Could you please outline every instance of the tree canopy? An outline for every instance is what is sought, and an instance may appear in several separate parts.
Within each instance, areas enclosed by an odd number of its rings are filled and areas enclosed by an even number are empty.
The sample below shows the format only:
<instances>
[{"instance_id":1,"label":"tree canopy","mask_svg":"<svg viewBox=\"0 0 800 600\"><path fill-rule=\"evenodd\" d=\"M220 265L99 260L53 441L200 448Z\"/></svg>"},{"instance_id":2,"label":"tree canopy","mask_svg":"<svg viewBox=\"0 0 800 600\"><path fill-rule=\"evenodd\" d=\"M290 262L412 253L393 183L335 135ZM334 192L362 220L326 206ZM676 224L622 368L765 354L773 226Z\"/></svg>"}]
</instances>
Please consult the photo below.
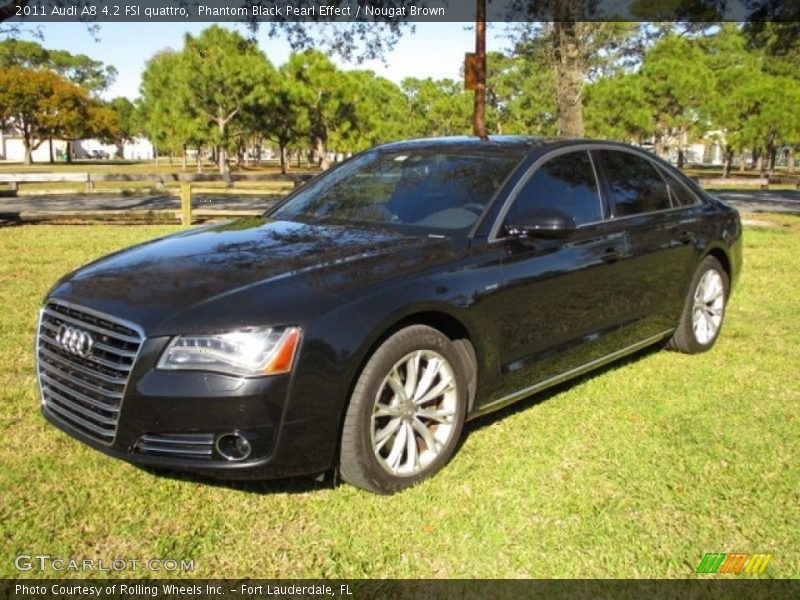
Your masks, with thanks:
<instances>
[{"instance_id":1,"label":"tree canopy","mask_svg":"<svg viewBox=\"0 0 800 600\"><path fill-rule=\"evenodd\" d=\"M106 65L83 54L74 55L64 50L50 50L33 41L18 40L13 38L0 41L0 66L16 66L39 70L44 69L58 74L67 80L84 88L94 94L98 94L107 89L113 82L118 72L115 67Z\"/></svg>"},{"instance_id":2,"label":"tree canopy","mask_svg":"<svg viewBox=\"0 0 800 600\"><path fill-rule=\"evenodd\" d=\"M213 150L221 172L227 170L229 152L240 158L247 150L265 143L278 147L283 170L289 168L287 153L307 153L312 161L324 167L337 154L355 152L375 144L408 137L470 134L473 98L460 80L407 78L398 85L371 71L338 68L326 53L314 48L291 53L287 63L276 69L253 41L230 29L214 25L195 36L187 35L181 48L163 50L147 61L136 106L120 98L108 103L106 113L96 113L102 107L92 100L113 78L113 69L89 58L46 49L32 42L0 42L0 61L6 77L0 114L6 122L27 123L32 146L56 131L64 137L76 129L74 115L83 114L84 130L103 131L117 143L143 132L161 152L186 154L186 149ZM555 23L520 24L510 28L511 49L489 53L486 115L489 134L566 134L564 104L571 97L580 131L593 136L654 144L657 153L683 161L687 144L705 138L721 142L727 167L747 151L770 169L781 152L792 154L800 142L800 124L795 107L800 97L800 53L791 23L742 24L613 23L577 22L569 32L559 31ZM574 55L560 67L554 39L561 34L570 37L566 46ZM83 113L64 99L73 88L56 85L52 76L82 91ZM10 110L16 94L26 95L36 115ZM37 82L50 104L37 99L31 87ZM570 69L565 88L562 67ZM23 83L20 69L33 76Z\"/></svg>"},{"instance_id":3,"label":"tree canopy","mask_svg":"<svg viewBox=\"0 0 800 600\"><path fill-rule=\"evenodd\" d=\"M57 137L69 140L94 137L108 139L113 137L116 126L114 114L89 96L85 89L66 80L51 71L30 69L18 66L0 67L0 124L13 127L20 132L25 148L25 164L31 164L33 150L46 140Z\"/></svg>"}]
</instances>

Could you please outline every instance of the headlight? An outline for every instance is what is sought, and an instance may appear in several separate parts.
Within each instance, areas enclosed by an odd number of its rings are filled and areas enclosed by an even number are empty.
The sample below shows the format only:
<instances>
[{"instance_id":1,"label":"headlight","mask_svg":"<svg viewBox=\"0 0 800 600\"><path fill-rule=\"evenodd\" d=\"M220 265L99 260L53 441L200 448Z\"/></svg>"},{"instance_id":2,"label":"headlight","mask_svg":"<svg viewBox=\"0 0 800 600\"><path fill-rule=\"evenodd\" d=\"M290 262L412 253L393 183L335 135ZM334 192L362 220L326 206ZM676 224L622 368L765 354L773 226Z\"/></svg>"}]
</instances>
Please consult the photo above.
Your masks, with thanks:
<instances>
[{"instance_id":1,"label":"headlight","mask_svg":"<svg viewBox=\"0 0 800 600\"><path fill-rule=\"evenodd\" d=\"M179 336L172 340L160 358L157 368L175 370L195 370L214 371L243 376L261 376L285 373L291 370L295 353L301 337L301 329L294 327L252 327L220 334Z\"/></svg>"}]
</instances>

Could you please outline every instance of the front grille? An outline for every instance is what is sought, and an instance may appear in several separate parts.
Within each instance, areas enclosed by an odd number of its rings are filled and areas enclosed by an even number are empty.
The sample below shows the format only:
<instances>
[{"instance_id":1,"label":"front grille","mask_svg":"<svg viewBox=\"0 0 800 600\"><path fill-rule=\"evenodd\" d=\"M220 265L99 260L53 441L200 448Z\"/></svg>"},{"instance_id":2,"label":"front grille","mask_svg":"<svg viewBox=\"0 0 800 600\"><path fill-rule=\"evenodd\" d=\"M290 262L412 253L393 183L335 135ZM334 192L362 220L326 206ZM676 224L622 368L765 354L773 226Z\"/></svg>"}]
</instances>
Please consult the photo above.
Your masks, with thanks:
<instances>
[{"instance_id":1,"label":"front grille","mask_svg":"<svg viewBox=\"0 0 800 600\"><path fill-rule=\"evenodd\" d=\"M176 433L172 434L147 434L140 437L136 442L135 449L139 452L164 456L208 459L212 458L214 439L213 434L197 433Z\"/></svg>"},{"instance_id":2,"label":"front grille","mask_svg":"<svg viewBox=\"0 0 800 600\"><path fill-rule=\"evenodd\" d=\"M50 415L65 425L109 446L115 438L121 405L127 383L137 354L143 340L143 334L138 327L105 314L59 301L52 300L47 302L41 313L37 345L37 368L43 403Z\"/></svg>"}]
</instances>

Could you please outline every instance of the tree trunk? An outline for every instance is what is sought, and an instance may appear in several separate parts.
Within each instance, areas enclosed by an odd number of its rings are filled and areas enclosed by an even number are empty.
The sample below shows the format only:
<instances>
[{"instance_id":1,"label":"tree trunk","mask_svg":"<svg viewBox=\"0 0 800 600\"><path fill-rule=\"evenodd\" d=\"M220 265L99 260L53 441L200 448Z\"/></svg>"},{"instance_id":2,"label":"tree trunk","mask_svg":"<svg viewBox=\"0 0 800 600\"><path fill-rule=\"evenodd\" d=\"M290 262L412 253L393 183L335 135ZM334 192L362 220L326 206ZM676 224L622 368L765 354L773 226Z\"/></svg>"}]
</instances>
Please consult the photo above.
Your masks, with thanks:
<instances>
[{"instance_id":1,"label":"tree trunk","mask_svg":"<svg viewBox=\"0 0 800 600\"><path fill-rule=\"evenodd\" d=\"M685 150L686 146L687 136L685 127L681 127L679 130L677 142L678 140L677 168L681 169L684 167L686 154Z\"/></svg>"},{"instance_id":2,"label":"tree trunk","mask_svg":"<svg viewBox=\"0 0 800 600\"><path fill-rule=\"evenodd\" d=\"M774 174L774 171L776 162L777 154L777 149L775 146L771 146L769 150L768 161L768 174L771 178Z\"/></svg>"},{"instance_id":3,"label":"tree trunk","mask_svg":"<svg viewBox=\"0 0 800 600\"><path fill-rule=\"evenodd\" d=\"M29 166L33 163L32 156L32 150L31 143L29 139L25 139L24 142L25 151L24 158L24 165Z\"/></svg>"},{"instance_id":4,"label":"tree trunk","mask_svg":"<svg viewBox=\"0 0 800 600\"><path fill-rule=\"evenodd\" d=\"M226 174L227 170L227 149L221 145L217 147L218 170L221 175Z\"/></svg>"},{"instance_id":5,"label":"tree trunk","mask_svg":"<svg viewBox=\"0 0 800 600\"><path fill-rule=\"evenodd\" d=\"M54 164L55 160L54 158L53 145L53 140L51 136L48 140L49 146L49 160L50 164Z\"/></svg>"},{"instance_id":6,"label":"tree trunk","mask_svg":"<svg viewBox=\"0 0 800 600\"><path fill-rule=\"evenodd\" d=\"M476 83L474 93L473 133L482 140L488 139L487 134L485 118L486 92L486 0L477 0L477 13L475 31L475 39Z\"/></svg>"},{"instance_id":7,"label":"tree trunk","mask_svg":"<svg viewBox=\"0 0 800 600\"><path fill-rule=\"evenodd\" d=\"M574 18L576 11L580 13L580 0L564 0L557 3L556 18L553 24L553 55L555 75L557 124L558 135L573 137L581 137L584 133L581 92L582 82L582 71L580 61L580 42L577 32L577 24Z\"/></svg>"},{"instance_id":8,"label":"tree trunk","mask_svg":"<svg viewBox=\"0 0 800 600\"><path fill-rule=\"evenodd\" d=\"M745 172L745 170L746 157L743 151L740 155L740 159L739 170L740 174Z\"/></svg>"},{"instance_id":9,"label":"tree trunk","mask_svg":"<svg viewBox=\"0 0 800 600\"><path fill-rule=\"evenodd\" d=\"M733 155L733 151L730 147L726 147L723 164L723 171L722 178L728 178L730 174L732 163Z\"/></svg>"},{"instance_id":10,"label":"tree trunk","mask_svg":"<svg viewBox=\"0 0 800 600\"><path fill-rule=\"evenodd\" d=\"M225 127L226 123L221 113L221 108L220 110L219 118L217 121L220 143L218 146L218 161L219 173L222 175L226 175L228 171L227 156L227 149L225 141L226 139L225 135L226 131Z\"/></svg>"},{"instance_id":11,"label":"tree trunk","mask_svg":"<svg viewBox=\"0 0 800 600\"><path fill-rule=\"evenodd\" d=\"M198 173L202 173L203 168L202 167L202 146L198 146L196 150L196 165L197 171Z\"/></svg>"},{"instance_id":12,"label":"tree trunk","mask_svg":"<svg viewBox=\"0 0 800 600\"><path fill-rule=\"evenodd\" d=\"M664 148L663 139L661 133L657 132L654 139L654 151L657 156L663 158L664 156Z\"/></svg>"},{"instance_id":13,"label":"tree trunk","mask_svg":"<svg viewBox=\"0 0 800 600\"><path fill-rule=\"evenodd\" d=\"M330 165L326 150L324 141L320 135L314 137L314 152L316 161L321 171L323 171L328 169Z\"/></svg>"},{"instance_id":14,"label":"tree trunk","mask_svg":"<svg viewBox=\"0 0 800 600\"><path fill-rule=\"evenodd\" d=\"M281 173L286 174L288 169L287 168L286 151L286 147L283 143L279 143L280 161L280 165Z\"/></svg>"},{"instance_id":15,"label":"tree trunk","mask_svg":"<svg viewBox=\"0 0 800 600\"><path fill-rule=\"evenodd\" d=\"M68 163L72 163L73 155L73 151L72 142L67 140L66 145L66 152L65 161Z\"/></svg>"},{"instance_id":16,"label":"tree trunk","mask_svg":"<svg viewBox=\"0 0 800 600\"><path fill-rule=\"evenodd\" d=\"M183 146L182 167L182 171L186 171L188 167L188 149L186 144L184 144Z\"/></svg>"},{"instance_id":17,"label":"tree trunk","mask_svg":"<svg viewBox=\"0 0 800 600\"><path fill-rule=\"evenodd\" d=\"M796 166L796 149L794 146L790 146L788 150L787 163L787 171L794 174Z\"/></svg>"}]
</instances>

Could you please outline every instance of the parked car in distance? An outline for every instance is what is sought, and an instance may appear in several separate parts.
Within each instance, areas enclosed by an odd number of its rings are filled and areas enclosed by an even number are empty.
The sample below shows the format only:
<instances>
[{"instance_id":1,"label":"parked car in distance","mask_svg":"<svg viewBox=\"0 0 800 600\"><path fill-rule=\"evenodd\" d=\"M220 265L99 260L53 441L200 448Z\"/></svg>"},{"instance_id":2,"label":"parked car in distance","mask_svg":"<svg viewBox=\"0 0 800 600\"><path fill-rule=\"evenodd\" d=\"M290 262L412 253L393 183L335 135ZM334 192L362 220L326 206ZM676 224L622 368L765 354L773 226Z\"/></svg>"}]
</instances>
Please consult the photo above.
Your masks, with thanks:
<instances>
[{"instance_id":1,"label":"parked car in distance","mask_svg":"<svg viewBox=\"0 0 800 600\"><path fill-rule=\"evenodd\" d=\"M100 149L96 149L88 152L88 158L95 159L105 160L111 158L108 152L104 150Z\"/></svg>"},{"instance_id":2,"label":"parked car in distance","mask_svg":"<svg viewBox=\"0 0 800 600\"><path fill-rule=\"evenodd\" d=\"M743 265L739 214L658 158L628 145L593 140L496 137L415 140L379 146L349 159L300 188L264 216L194 228L112 254L61 278L46 296L38 327L37 366L44 417L71 435L108 455L143 465L233 479L259 479L338 470L344 480L373 492L392 493L419 482L444 466L458 445L464 422L651 345L664 344L687 354L710 350L720 334L729 295Z\"/></svg>"}]
</instances>

